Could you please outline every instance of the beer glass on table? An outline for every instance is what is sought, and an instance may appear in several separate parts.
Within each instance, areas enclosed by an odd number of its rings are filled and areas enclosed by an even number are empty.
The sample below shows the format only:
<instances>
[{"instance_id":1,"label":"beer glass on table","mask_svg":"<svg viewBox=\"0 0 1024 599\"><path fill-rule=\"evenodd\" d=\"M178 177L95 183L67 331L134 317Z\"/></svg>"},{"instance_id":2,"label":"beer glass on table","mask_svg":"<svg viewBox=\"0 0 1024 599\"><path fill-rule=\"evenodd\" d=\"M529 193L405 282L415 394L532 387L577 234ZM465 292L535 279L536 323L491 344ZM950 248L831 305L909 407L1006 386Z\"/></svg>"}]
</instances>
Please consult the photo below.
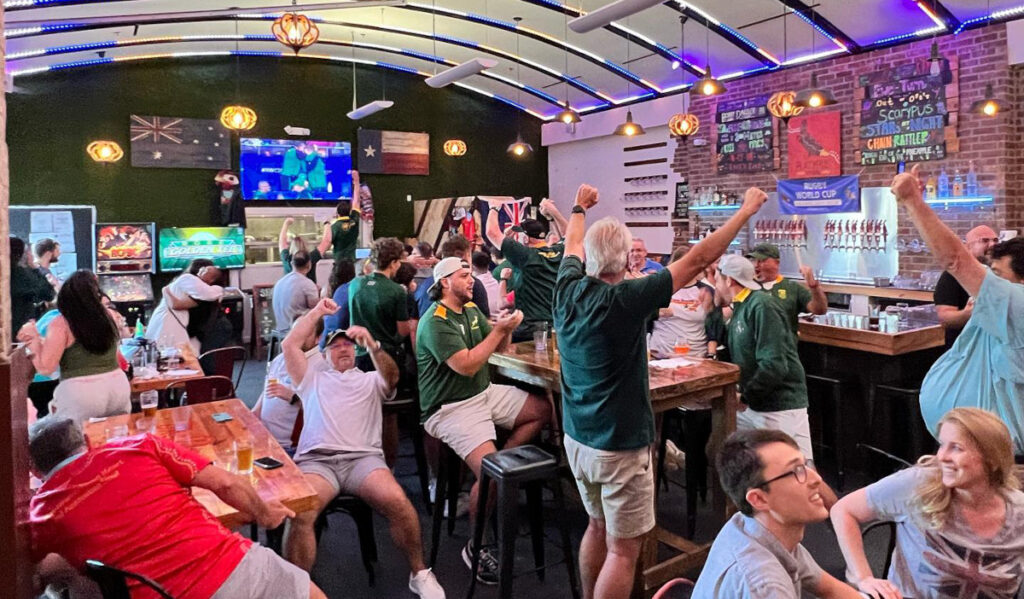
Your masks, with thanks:
<instances>
[{"instance_id":1,"label":"beer glass on table","mask_svg":"<svg viewBox=\"0 0 1024 599\"><path fill-rule=\"evenodd\" d=\"M153 418L156 414L158 406L158 391L154 390L150 390L144 391L140 394L140 405L144 418Z\"/></svg>"},{"instance_id":2,"label":"beer glass on table","mask_svg":"<svg viewBox=\"0 0 1024 599\"><path fill-rule=\"evenodd\" d=\"M250 475L253 471L253 463L254 455L253 442L251 438L247 436L243 436L234 441L235 449L237 469L238 474L243 475Z\"/></svg>"},{"instance_id":3,"label":"beer glass on table","mask_svg":"<svg viewBox=\"0 0 1024 599\"><path fill-rule=\"evenodd\" d=\"M688 354L690 350L689 344L685 337L678 337L675 342L673 347L673 351L676 355L683 356Z\"/></svg>"}]
</instances>

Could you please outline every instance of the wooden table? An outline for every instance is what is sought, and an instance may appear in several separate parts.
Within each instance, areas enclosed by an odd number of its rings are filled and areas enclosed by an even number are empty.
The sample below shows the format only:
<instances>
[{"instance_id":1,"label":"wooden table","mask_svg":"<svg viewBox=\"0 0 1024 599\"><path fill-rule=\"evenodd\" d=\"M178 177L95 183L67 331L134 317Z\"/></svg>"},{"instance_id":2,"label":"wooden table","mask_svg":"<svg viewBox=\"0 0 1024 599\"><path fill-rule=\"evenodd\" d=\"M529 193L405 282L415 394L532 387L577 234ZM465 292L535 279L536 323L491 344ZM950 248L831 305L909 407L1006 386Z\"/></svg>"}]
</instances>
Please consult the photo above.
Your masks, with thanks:
<instances>
[{"instance_id":1,"label":"wooden table","mask_svg":"<svg viewBox=\"0 0 1024 599\"><path fill-rule=\"evenodd\" d=\"M130 435L148 432L173 441L198 453L224 467L234 456L233 441L247 434L252 438L255 458L269 456L283 463L282 467L272 470L254 467L251 479L261 497L265 500L277 499L296 513L314 509L316 500L315 490L305 481L303 474L253 413L238 399L229 399L190 406L159 410L154 418L144 418L141 413L111 417L99 422L90 422L85 425L85 432L90 448L106 443L108 429L125 424ZM195 498L229 528L237 528L248 520L234 508L226 504L210 491L193 486L192 491ZM192 410L189 429L181 432L174 431L172 413L181 410ZM213 422L212 413L223 412L232 416L233 420L223 423Z\"/></svg>"},{"instance_id":2,"label":"wooden table","mask_svg":"<svg viewBox=\"0 0 1024 599\"><path fill-rule=\"evenodd\" d=\"M182 348L183 363L181 369L187 369L196 371L196 374L178 375L168 375L162 371L155 377L142 379L134 377L131 381L131 392L134 394L140 393L144 391L155 390L161 391L167 388L171 383L180 383L201 378L205 376L197 358L190 346Z\"/></svg>"},{"instance_id":3,"label":"wooden table","mask_svg":"<svg viewBox=\"0 0 1024 599\"><path fill-rule=\"evenodd\" d=\"M737 400L736 386L739 380L739 368L732 364L703 359L697 366L673 370L651 369L649 377L651 403L660 429L660 414L674 408L707 409L712 410L712 433L708 448L709 454L713 454L728 435L735 431ZM664 583L702 565L706 559L711 544L699 545L666 530L659 525L647 535L639 562L634 597L648 596ZM502 352L495 352L489 360L496 373L510 379L560 393L561 383L559 354L553 351L535 352L532 340L512 345ZM713 480L711 487L713 513L725 520L732 513L729 500L717 482L718 478L713 459L709 461ZM680 553L662 562L657 561L658 542L664 544Z\"/></svg>"}]
</instances>

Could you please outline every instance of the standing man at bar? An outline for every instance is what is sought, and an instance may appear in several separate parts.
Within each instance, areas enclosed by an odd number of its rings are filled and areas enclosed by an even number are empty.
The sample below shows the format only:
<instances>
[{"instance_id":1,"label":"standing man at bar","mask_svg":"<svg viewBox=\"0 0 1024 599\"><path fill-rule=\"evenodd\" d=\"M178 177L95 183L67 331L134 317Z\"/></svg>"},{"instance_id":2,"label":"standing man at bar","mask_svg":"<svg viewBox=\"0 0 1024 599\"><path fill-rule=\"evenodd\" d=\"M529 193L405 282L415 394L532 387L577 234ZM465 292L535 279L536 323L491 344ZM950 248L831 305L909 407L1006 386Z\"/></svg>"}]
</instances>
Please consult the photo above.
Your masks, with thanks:
<instances>
[{"instance_id":1,"label":"standing man at bar","mask_svg":"<svg viewBox=\"0 0 1024 599\"><path fill-rule=\"evenodd\" d=\"M592 225L584 237L585 211L598 203L598 191L585 183L578 189L566 236L566 255L558 271L553 311L559 336L566 452L590 521L581 543L579 560L585 599L624 599L630 595L644 537L655 525L653 465L651 448L655 438L654 416L650 401L645 335L649 319L670 302L671 296L726 251L732 239L768 198L761 189L749 188L742 207L723 226L666 269L642 278L624 280L633 237L625 225L609 217ZM584 250L587 258L586 271L583 262Z\"/></svg>"},{"instance_id":2,"label":"standing man at bar","mask_svg":"<svg viewBox=\"0 0 1024 599\"><path fill-rule=\"evenodd\" d=\"M326 230L323 243L330 243L332 247L332 258L336 261L344 259L356 262L355 251L359 240L360 222L361 217L359 205L361 189L358 171L353 169L351 173L352 179L353 201L344 200L339 202L337 206L337 218L331 225L328 235Z\"/></svg>"},{"instance_id":3,"label":"standing man at bar","mask_svg":"<svg viewBox=\"0 0 1024 599\"><path fill-rule=\"evenodd\" d=\"M996 413L1008 427L1014 442L1017 457L1024 455L1024 314L1024 250L1024 239L1016 238L998 244L992 248L992 269L988 269L979 261L924 201L916 164L910 172L897 175L892 184L892 192L908 212L915 226L938 261L975 300L972 315L951 348L933 364L921 385L920 400L923 419L934 436L937 432L937 424L944 414L955 407L976 407Z\"/></svg>"},{"instance_id":4,"label":"standing man at bar","mask_svg":"<svg viewBox=\"0 0 1024 599\"><path fill-rule=\"evenodd\" d=\"M971 316L973 307L970 294L961 286L949 271L943 271L935 286L933 297L939 320L945 330L945 347L947 351L951 347ZM992 249L999 241L996 232L988 226L982 225L971 229L966 236L966 249L981 263L987 265L991 258Z\"/></svg>"},{"instance_id":5,"label":"standing man at bar","mask_svg":"<svg viewBox=\"0 0 1024 599\"><path fill-rule=\"evenodd\" d=\"M800 270L806 285L784 278L779 274L780 258L778 247L769 243L763 243L754 247L746 256L754 265L756 279L761 287L781 302L788 322L794 334L798 332L798 317L801 312L808 312L819 315L826 313L828 307L826 295L816 280L810 267L801 265Z\"/></svg>"},{"instance_id":6,"label":"standing man at bar","mask_svg":"<svg viewBox=\"0 0 1024 599\"><path fill-rule=\"evenodd\" d=\"M524 245L513 238L504 236L500 227L498 213L501 209L501 203L490 204L486 227L487 240L500 250L505 258L514 268L518 276L517 285L516 308L523 313L523 322L511 337L514 342L532 339L534 329L552 321L552 303L555 281L564 252L564 243L559 243L549 246L545 244L546 227L538 220L526 219L521 222L521 226L529 240L529 245ZM541 211L552 216L556 222L563 218L549 199L541 203Z\"/></svg>"}]
</instances>

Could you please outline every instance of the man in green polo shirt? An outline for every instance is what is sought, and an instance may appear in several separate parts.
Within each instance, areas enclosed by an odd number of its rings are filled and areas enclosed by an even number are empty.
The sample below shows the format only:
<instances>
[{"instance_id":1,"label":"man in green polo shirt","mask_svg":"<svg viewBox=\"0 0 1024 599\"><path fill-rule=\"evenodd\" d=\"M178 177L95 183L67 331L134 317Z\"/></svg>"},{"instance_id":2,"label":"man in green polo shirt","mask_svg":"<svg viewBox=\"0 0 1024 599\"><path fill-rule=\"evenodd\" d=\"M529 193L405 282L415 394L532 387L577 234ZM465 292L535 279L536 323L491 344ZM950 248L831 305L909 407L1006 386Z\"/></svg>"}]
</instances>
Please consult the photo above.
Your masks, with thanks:
<instances>
[{"instance_id":1,"label":"man in green polo shirt","mask_svg":"<svg viewBox=\"0 0 1024 599\"><path fill-rule=\"evenodd\" d=\"M358 277L349 284L348 292L350 321L351 325L365 327L400 367L404 362L403 340L412 332L412 322L408 313L406 289L391 279L400 267L405 245L395 238L381 238L375 242L371 252L371 260L375 266L375 271L368 275ZM356 366L365 372L374 369L366 348L358 348L356 354Z\"/></svg>"},{"instance_id":2,"label":"man in green polo shirt","mask_svg":"<svg viewBox=\"0 0 1024 599\"><path fill-rule=\"evenodd\" d=\"M338 203L337 210L338 218L331 224L329 237L325 235L332 247L332 256L335 261L345 259L355 262L355 252L359 238L360 216L359 202L360 182L358 171L352 169L353 201L344 200Z\"/></svg>"},{"instance_id":3,"label":"man in green polo shirt","mask_svg":"<svg viewBox=\"0 0 1024 599\"><path fill-rule=\"evenodd\" d=\"M740 388L742 402L748 407L737 413L737 429L771 429L780 430L790 435L808 460L814 459L807 411L808 397L804 370L797 353L796 336L792 333L784 305L770 293L762 290L755 278L754 264L740 255L726 255L720 260L715 278L716 300L733 308L733 314L726 328L732 362L741 367ZM836 501L834 493L823 484L822 494L828 507Z\"/></svg>"},{"instance_id":4,"label":"man in green polo shirt","mask_svg":"<svg viewBox=\"0 0 1024 599\"><path fill-rule=\"evenodd\" d=\"M590 519L581 544L579 561L585 598L624 599L632 592L635 568L644 536L655 525L652 447L655 437L654 414L650 403L646 337L648 321L670 303L673 293L691 281L726 250L730 242L768 197L756 187L746 191L744 204L723 226L663 270L643 278L624 280L633 235L623 223L611 218L600 219L585 232L584 212L597 203L597 190L585 184L579 188L566 232L565 253L554 289L554 322L557 330L561 365L565 450L583 502Z\"/></svg>"},{"instance_id":5,"label":"man in green polo shirt","mask_svg":"<svg viewBox=\"0 0 1024 599\"><path fill-rule=\"evenodd\" d=\"M511 431L504 448L510 448L530 442L550 419L551 411L547 400L515 387L490 383L488 361L491 354L507 345L511 333L520 323L523 317L521 312L499 314L493 327L472 300L473 278L469 264L458 257L442 259L434 268L434 282L429 291L434 302L419 322L416 333L420 404L424 430L450 447L465 461L479 480L482 457L497 451L495 425ZM481 548L480 564L476 576L479 581L492 585L498 583L498 561L487 548ZM471 529L476 517L478 484L474 483L469 502ZM472 549L468 544L462 554L467 566L471 565Z\"/></svg>"},{"instance_id":6,"label":"man in green polo shirt","mask_svg":"<svg viewBox=\"0 0 1024 599\"><path fill-rule=\"evenodd\" d=\"M816 280L810 267L801 265L800 271L804 279L806 286L792 280L784 278L779 274L780 256L778 247L769 243L763 243L754 247L746 256L754 265L756 279L762 288L779 300L783 307L790 327L795 335L798 330L798 316L802 311L820 315L827 312L828 304L824 291Z\"/></svg>"}]
</instances>

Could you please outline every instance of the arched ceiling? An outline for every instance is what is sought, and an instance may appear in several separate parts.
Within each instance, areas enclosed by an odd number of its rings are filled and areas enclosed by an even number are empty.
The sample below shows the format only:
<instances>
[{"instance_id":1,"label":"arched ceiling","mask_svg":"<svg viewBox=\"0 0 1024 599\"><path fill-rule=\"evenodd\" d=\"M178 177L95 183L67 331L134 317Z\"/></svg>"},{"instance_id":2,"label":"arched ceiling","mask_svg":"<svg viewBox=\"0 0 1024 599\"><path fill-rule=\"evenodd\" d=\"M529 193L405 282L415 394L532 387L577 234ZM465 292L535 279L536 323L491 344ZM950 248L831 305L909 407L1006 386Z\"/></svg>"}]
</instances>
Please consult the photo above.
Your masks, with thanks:
<instances>
[{"instance_id":1,"label":"arched ceiling","mask_svg":"<svg viewBox=\"0 0 1024 599\"><path fill-rule=\"evenodd\" d=\"M551 118L565 102L584 113L688 88L709 63L715 76L727 79L929 37L1024 16L1024 0L670 0L601 29L580 35L565 26L569 19L608 4L609 0L409 0L346 8L321 8L329 2L300 1L294 9L318 20L320 41L301 53L306 58L350 62L429 75L480 55L498 60L497 67L461 81L463 87L517 105L540 118ZM17 78L51 70L164 56L229 55L236 52L292 59L292 51L278 44L270 34L270 22L287 0L5 0L8 73Z\"/></svg>"}]
</instances>

